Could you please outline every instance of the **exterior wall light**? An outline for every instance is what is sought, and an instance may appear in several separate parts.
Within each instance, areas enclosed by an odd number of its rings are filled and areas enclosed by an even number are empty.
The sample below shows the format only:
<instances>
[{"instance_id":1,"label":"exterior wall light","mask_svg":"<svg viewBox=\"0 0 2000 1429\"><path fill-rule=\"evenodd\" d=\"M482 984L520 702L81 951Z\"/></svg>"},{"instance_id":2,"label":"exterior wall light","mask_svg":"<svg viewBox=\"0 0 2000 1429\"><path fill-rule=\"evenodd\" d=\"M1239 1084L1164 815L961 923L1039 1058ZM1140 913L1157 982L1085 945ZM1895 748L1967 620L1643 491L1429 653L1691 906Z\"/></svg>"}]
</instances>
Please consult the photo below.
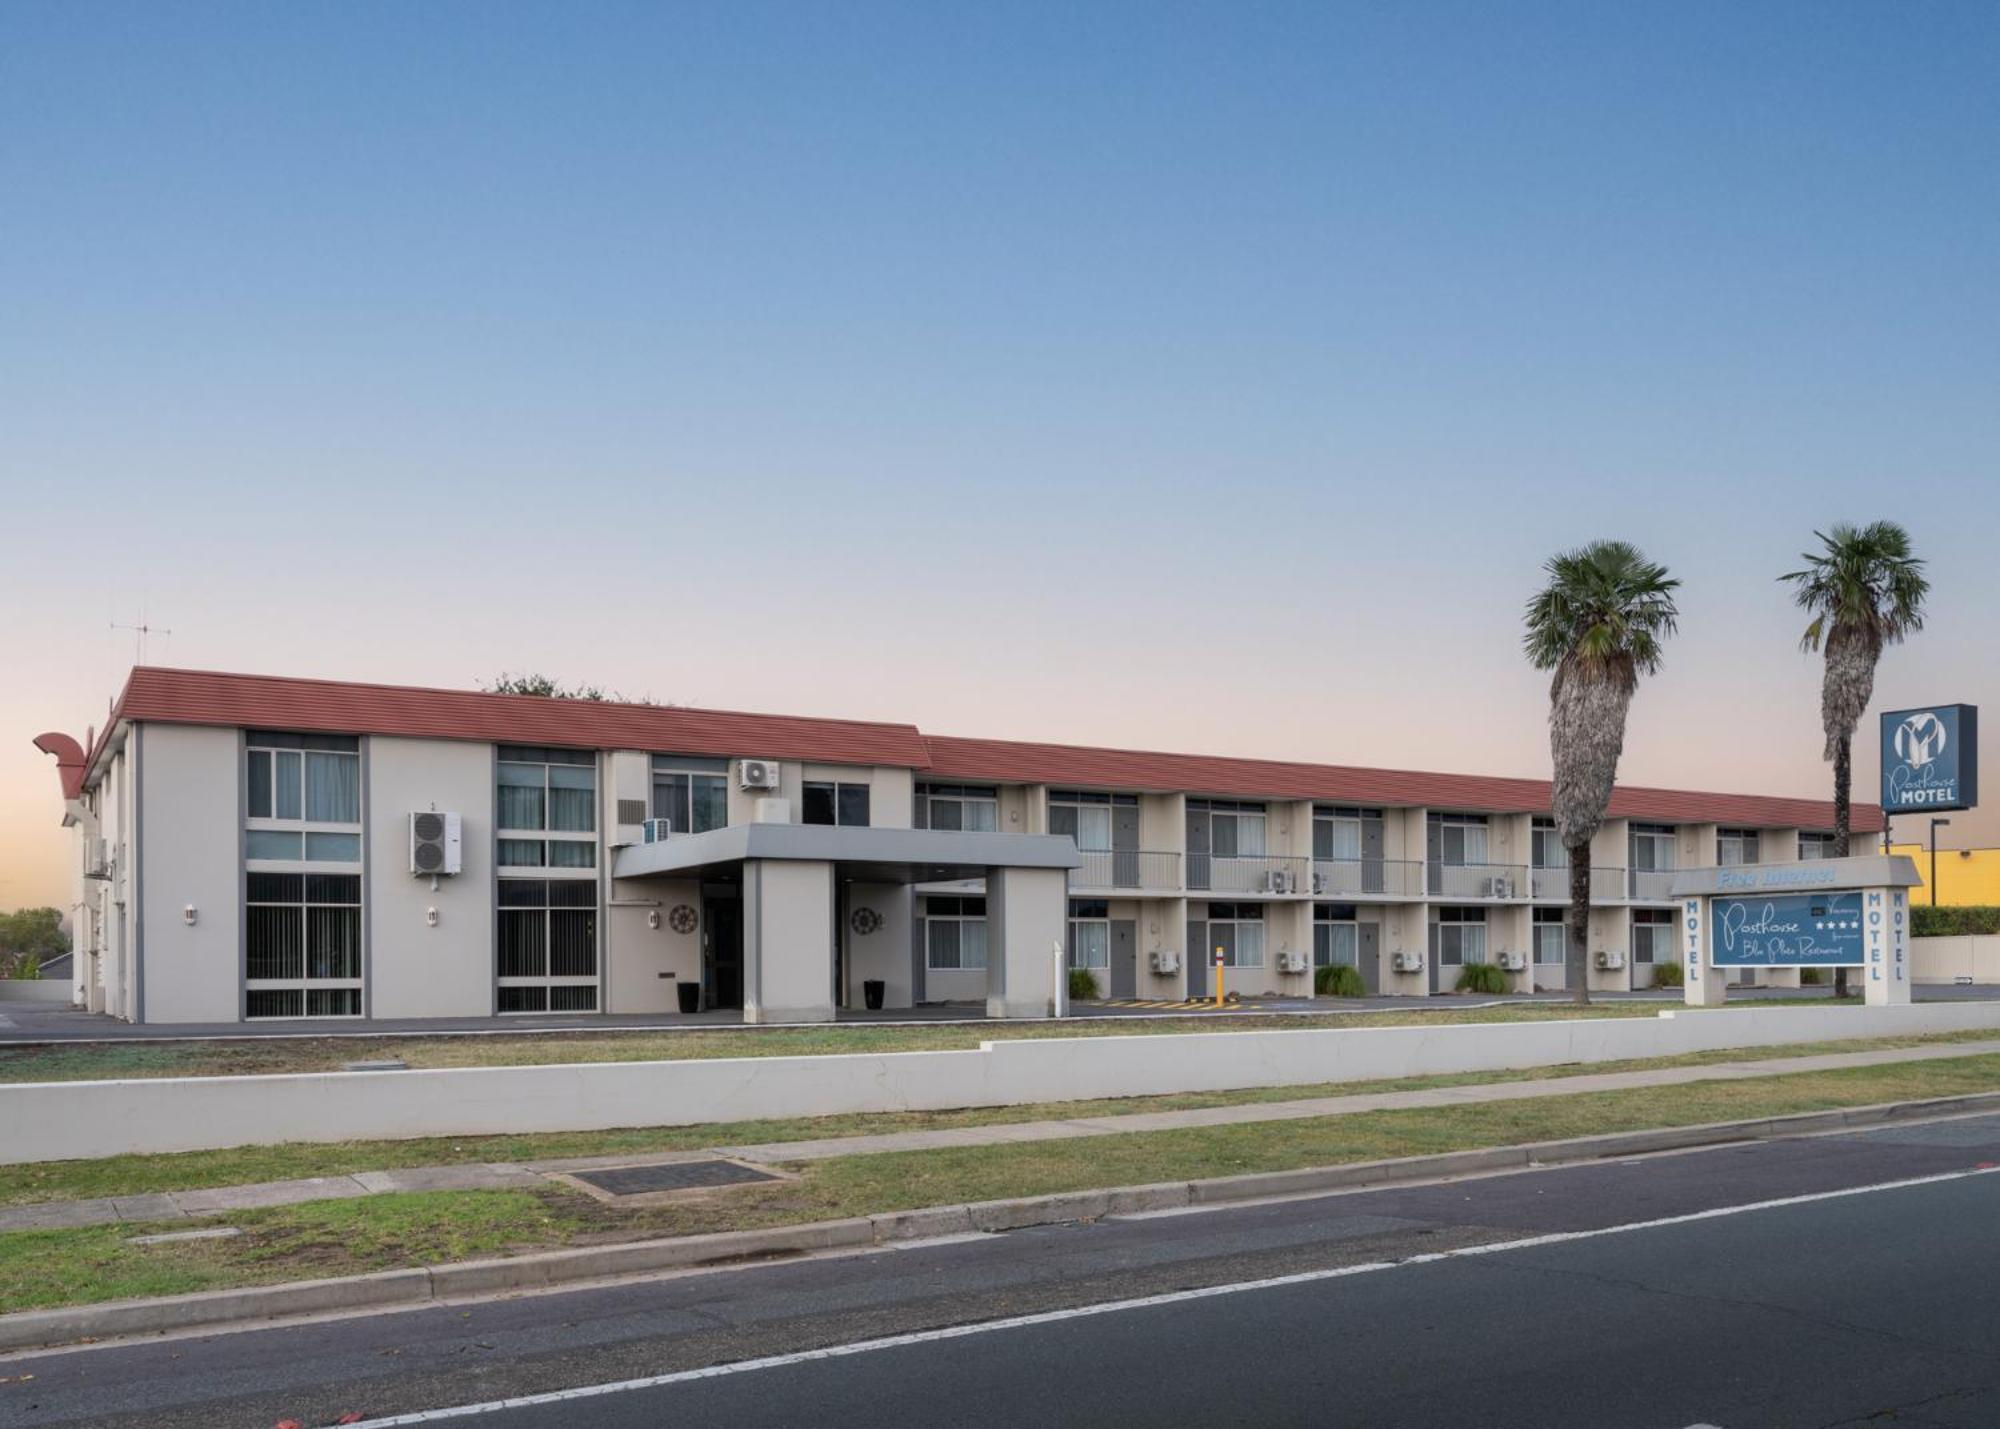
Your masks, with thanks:
<instances>
[{"instance_id":1,"label":"exterior wall light","mask_svg":"<svg viewBox=\"0 0 2000 1429\"><path fill-rule=\"evenodd\" d=\"M660 914L656 908L648 912L647 917L647 925L650 929L657 930L661 925L661 919Z\"/></svg>"},{"instance_id":2,"label":"exterior wall light","mask_svg":"<svg viewBox=\"0 0 2000 1429\"><path fill-rule=\"evenodd\" d=\"M426 909L425 918L427 926L434 927L438 926L440 919L438 907L432 906Z\"/></svg>"},{"instance_id":3,"label":"exterior wall light","mask_svg":"<svg viewBox=\"0 0 2000 1429\"><path fill-rule=\"evenodd\" d=\"M195 926L198 920L198 912L195 905L189 904L184 907L183 914L184 925Z\"/></svg>"}]
</instances>

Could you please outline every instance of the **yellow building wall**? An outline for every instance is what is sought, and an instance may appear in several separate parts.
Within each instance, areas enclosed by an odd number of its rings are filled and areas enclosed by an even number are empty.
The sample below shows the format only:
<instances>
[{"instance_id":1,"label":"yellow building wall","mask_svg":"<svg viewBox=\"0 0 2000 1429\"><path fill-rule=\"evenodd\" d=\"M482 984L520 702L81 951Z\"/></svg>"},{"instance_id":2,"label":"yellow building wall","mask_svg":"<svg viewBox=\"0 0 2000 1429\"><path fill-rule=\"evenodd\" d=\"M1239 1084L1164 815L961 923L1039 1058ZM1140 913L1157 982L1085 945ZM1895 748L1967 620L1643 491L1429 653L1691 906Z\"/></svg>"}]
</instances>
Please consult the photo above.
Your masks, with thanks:
<instances>
[{"instance_id":1,"label":"yellow building wall","mask_svg":"<svg viewBox=\"0 0 2000 1429\"><path fill-rule=\"evenodd\" d=\"M2000 849L1951 850L1942 848L1937 853L1938 905L1943 906L2000 906ZM1927 844L1892 844L1890 852L1910 857L1924 883L1911 891L1911 901L1918 905L1932 902L1929 889L1930 857Z\"/></svg>"}]
</instances>

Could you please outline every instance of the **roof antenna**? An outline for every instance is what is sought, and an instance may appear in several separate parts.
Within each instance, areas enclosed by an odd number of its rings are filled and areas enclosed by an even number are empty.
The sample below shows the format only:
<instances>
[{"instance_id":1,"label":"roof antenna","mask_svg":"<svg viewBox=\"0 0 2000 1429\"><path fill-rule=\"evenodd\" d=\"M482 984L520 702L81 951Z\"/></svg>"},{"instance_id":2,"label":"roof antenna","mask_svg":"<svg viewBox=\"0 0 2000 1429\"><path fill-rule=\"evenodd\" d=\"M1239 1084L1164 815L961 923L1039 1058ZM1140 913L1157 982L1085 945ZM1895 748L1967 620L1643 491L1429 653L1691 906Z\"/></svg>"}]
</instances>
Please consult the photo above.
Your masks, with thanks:
<instances>
[{"instance_id":1,"label":"roof antenna","mask_svg":"<svg viewBox=\"0 0 2000 1429\"><path fill-rule=\"evenodd\" d=\"M125 624L113 621L109 627L114 630L128 630L134 632L135 640L134 665L145 665L146 640L149 635L158 635L169 638L173 632L169 629L148 625L142 608L136 624Z\"/></svg>"}]
</instances>

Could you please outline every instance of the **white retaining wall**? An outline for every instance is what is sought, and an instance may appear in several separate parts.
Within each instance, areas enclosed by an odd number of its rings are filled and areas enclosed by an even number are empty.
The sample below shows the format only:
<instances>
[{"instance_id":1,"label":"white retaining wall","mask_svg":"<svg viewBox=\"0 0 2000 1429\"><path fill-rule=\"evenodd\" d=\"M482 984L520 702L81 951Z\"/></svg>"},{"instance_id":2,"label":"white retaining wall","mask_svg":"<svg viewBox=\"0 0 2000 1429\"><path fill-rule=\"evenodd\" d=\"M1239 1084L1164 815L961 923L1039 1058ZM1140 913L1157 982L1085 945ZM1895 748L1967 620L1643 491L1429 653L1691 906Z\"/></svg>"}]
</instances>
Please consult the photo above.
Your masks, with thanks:
<instances>
[{"instance_id":1,"label":"white retaining wall","mask_svg":"<svg viewBox=\"0 0 2000 1429\"><path fill-rule=\"evenodd\" d=\"M0 979L0 1002L26 1002L40 1004L68 1005L73 1001L71 980L67 977L60 979Z\"/></svg>"},{"instance_id":2,"label":"white retaining wall","mask_svg":"<svg viewBox=\"0 0 2000 1429\"><path fill-rule=\"evenodd\" d=\"M1407 1027L1013 1039L985 1043L977 1050L287 1075L0 1085L0 1163L199 1150L253 1144L604 1129L907 1110L929 1110L1529 1068L1833 1039L2000 1029L2000 1000L1862 1008L1751 1007L1666 1013L1658 1017Z\"/></svg>"},{"instance_id":3,"label":"white retaining wall","mask_svg":"<svg viewBox=\"0 0 2000 1429\"><path fill-rule=\"evenodd\" d=\"M1912 938L1912 980L1916 983L1953 983L1963 981L1985 984L2000 982L2000 935L1962 935Z\"/></svg>"}]
</instances>

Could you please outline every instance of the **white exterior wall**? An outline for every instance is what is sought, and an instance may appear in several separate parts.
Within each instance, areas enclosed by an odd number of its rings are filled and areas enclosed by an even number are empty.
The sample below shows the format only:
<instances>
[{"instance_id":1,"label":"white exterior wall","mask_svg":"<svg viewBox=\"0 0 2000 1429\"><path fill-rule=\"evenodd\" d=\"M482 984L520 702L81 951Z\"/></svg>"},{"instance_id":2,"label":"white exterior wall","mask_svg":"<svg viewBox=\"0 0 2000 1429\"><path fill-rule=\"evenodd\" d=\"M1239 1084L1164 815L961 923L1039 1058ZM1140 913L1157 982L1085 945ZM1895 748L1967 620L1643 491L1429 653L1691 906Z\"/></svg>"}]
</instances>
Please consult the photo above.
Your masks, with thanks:
<instances>
[{"instance_id":1,"label":"white exterior wall","mask_svg":"<svg viewBox=\"0 0 2000 1429\"><path fill-rule=\"evenodd\" d=\"M242 947L241 764L239 732L233 729L148 724L137 727L141 858L136 871L143 928L138 996L140 1018L149 1022L235 1022L241 1018ZM189 926L183 912L195 908L195 922Z\"/></svg>"},{"instance_id":2,"label":"white exterior wall","mask_svg":"<svg viewBox=\"0 0 2000 1429\"><path fill-rule=\"evenodd\" d=\"M489 1015L494 1009L496 889L493 864L495 749L486 743L376 736L365 740L367 869L363 914L368 933L364 1007L374 1018L412 1018ZM462 872L436 881L411 874L409 864L409 814L433 809L463 816ZM428 922L431 909L438 913L435 927Z\"/></svg>"},{"instance_id":3,"label":"white exterior wall","mask_svg":"<svg viewBox=\"0 0 2000 1429\"><path fill-rule=\"evenodd\" d=\"M608 990L605 1006L608 1012L640 1014L677 1012L680 981L700 982L704 907L698 880L662 879L609 880L610 891L600 943ZM692 909L695 925L683 934L672 927L676 909Z\"/></svg>"},{"instance_id":4,"label":"white exterior wall","mask_svg":"<svg viewBox=\"0 0 2000 1429\"><path fill-rule=\"evenodd\" d=\"M1435 1027L1268 1031L988 1041L975 1050L360 1073L0 1085L0 1164L187 1151L251 1144L584 1130L1032 1103L1504 1070L1642 1058L1823 1040L2000 1029L2000 1002L1958 1002L1876 1007L1785 1007L1674 1011L1654 1018L1580 1019Z\"/></svg>"},{"instance_id":5,"label":"white exterior wall","mask_svg":"<svg viewBox=\"0 0 2000 1429\"><path fill-rule=\"evenodd\" d=\"M884 1007L904 1009L913 1005L912 968L914 899L909 886L888 883L854 882L844 887L842 930L847 964L847 1006L864 1007L864 981L879 980L884 983ZM867 909L880 919L879 925L866 934L853 927L856 911Z\"/></svg>"}]
</instances>

